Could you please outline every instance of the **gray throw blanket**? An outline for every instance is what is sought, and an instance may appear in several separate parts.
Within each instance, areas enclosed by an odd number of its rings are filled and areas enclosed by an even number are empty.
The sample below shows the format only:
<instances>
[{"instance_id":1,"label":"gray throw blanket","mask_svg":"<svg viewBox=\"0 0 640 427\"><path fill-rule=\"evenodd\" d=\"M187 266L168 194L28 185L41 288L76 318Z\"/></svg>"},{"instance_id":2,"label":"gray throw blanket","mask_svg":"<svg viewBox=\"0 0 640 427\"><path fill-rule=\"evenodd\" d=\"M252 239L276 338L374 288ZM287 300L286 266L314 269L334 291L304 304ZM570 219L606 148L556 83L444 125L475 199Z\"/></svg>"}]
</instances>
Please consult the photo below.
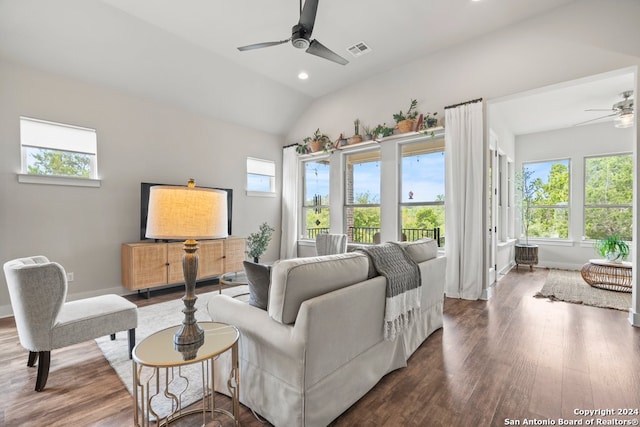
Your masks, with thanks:
<instances>
[{"instance_id":1,"label":"gray throw blanket","mask_svg":"<svg viewBox=\"0 0 640 427\"><path fill-rule=\"evenodd\" d=\"M421 296L421 283L420 270L417 264L413 261L402 247L392 242L357 249L368 255L378 273L386 278L387 283L385 312L384 317L384 340L393 340L414 322L418 320L421 314L420 306Z\"/></svg>"}]
</instances>

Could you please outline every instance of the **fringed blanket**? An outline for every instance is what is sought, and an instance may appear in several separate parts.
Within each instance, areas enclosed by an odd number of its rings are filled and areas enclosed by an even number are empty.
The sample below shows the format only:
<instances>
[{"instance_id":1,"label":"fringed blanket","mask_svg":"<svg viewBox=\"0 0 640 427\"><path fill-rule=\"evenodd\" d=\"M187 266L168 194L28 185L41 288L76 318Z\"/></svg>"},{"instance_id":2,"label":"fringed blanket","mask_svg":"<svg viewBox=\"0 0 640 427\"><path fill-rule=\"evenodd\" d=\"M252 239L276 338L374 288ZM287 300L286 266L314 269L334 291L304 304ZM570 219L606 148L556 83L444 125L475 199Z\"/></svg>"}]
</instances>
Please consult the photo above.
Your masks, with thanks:
<instances>
[{"instance_id":1,"label":"fringed blanket","mask_svg":"<svg viewBox=\"0 0 640 427\"><path fill-rule=\"evenodd\" d=\"M421 312L420 308L421 294L421 280L419 267L409 256L403 248L392 242L358 249L367 254L379 274L385 277L387 282L384 322L384 340L393 340L413 323L419 319Z\"/></svg>"}]
</instances>

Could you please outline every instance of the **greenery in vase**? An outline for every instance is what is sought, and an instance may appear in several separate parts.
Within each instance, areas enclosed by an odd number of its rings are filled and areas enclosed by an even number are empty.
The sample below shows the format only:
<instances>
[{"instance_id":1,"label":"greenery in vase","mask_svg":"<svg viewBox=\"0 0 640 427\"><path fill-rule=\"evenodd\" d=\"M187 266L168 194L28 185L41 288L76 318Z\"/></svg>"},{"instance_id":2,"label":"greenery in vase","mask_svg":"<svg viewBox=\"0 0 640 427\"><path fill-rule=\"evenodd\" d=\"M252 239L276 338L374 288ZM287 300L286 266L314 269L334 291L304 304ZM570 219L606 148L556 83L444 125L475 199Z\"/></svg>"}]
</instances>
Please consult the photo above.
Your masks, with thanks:
<instances>
[{"instance_id":1,"label":"greenery in vase","mask_svg":"<svg viewBox=\"0 0 640 427\"><path fill-rule=\"evenodd\" d=\"M417 99L411 99L409 108L405 114L401 111L393 115L394 120L398 123L404 120L414 120L418 117L417 104Z\"/></svg>"},{"instance_id":2,"label":"greenery in vase","mask_svg":"<svg viewBox=\"0 0 640 427\"><path fill-rule=\"evenodd\" d=\"M354 136L356 135L360 135L359 131L360 125L360 120L356 118L354 121L354 132L355 130Z\"/></svg>"},{"instance_id":3,"label":"greenery in vase","mask_svg":"<svg viewBox=\"0 0 640 427\"><path fill-rule=\"evenodd\" d=\"M250 233L247 238L247 253L249 257L253 259L257 262L262 254L266 251L272 237L272 233L276 230L265 222L259 226L259 231L254 233Z\"/></svg>"},{"instance_id":4,"label":"greenery in vase","mask_svg":"<svg viewBox=\"0 0 640 427\"><path fill-rule=\"evenodd\" d=\"M627 243L621 239L619 235L614 234L608 236L604 239L596 241L594 247L600 255L610 261L619 261L627 259L629 252L629 247Z\"/></svg>"}]
</instances>

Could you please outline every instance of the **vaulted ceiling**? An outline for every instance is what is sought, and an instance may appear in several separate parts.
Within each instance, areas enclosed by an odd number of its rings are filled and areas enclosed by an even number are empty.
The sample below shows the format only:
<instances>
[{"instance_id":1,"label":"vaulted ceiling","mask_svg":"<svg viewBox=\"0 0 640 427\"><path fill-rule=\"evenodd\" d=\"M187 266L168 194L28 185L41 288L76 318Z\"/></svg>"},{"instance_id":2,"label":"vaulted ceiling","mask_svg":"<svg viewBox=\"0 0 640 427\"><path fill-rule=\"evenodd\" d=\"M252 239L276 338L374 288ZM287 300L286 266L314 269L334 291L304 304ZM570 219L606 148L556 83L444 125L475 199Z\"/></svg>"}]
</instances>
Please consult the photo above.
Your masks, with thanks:
<instances>
[{"instance_id":1,"label":"vaulted ceiling","mask_svg":"<svg viewBox=\"0 0 640 427\"><path fill-rule=\"evenodd\" d=\"M241 52L236 47L253 43L287 39L299 17L299 2L291 0L246 0L224 1L200 0L0 0L0 57L59 74L171 103L196 112L275 134L285 134L292 120L296 120L315 99L372 76L446 48L495 31L563 6L572 0L407 0L396 2L380 0L320 1L313 37L351 62L344 66L307 54L288 43L263 49ZM371 52L358 57L352 56L346 48L362 41L371 48ZM309 78L303 81L296 78L300 71L308 72Z\"/></svg>"}]
</instances>

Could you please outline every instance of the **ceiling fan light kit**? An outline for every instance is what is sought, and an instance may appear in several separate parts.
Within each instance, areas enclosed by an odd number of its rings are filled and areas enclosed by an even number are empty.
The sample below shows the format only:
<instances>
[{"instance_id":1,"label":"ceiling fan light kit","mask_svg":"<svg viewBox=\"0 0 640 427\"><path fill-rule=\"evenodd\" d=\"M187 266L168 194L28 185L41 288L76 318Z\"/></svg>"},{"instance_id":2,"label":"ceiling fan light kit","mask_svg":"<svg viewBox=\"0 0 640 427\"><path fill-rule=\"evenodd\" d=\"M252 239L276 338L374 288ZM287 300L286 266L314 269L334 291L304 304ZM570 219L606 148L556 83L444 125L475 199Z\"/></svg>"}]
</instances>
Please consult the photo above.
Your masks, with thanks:
<instances>
[{"instance_id":1,"label":"ceiling fan light kit","mask_svg":"<svg viewBox=\"0 0 640 427\"><path fill-rule=\"evenodd\" d=\"M342 65L348 64L348 61L325 46L315 39L311 40L311 36L315 22L317 9L319 0L306 0L303 8L301 0L300 1L300 16L298 24L292 26L292 34L290 38L285 40L258 43L244 46L238 47L238 51L244 51L257 49L279 45L291 41L292 45L299 49L305 49L307 53L323 58Z\"/></svg>"},{"instance_id":2,"label":"ceiling fan light kit","mask_svg":"<svg viewBox=\"0 0 640 427\"><path fill-rule=\"evenodd\" d=\"M585 121L573 126L577 126L593 122L599 120L615 116L614 125L617 128L626 128L632 126L634 122L634 100L630 97L634 94L632 90L621 92L620 96L624 99L614 104L610 109L589 109L584 111L612 111L612 114L610 114Z\"/></svg>"}]
</instances>

